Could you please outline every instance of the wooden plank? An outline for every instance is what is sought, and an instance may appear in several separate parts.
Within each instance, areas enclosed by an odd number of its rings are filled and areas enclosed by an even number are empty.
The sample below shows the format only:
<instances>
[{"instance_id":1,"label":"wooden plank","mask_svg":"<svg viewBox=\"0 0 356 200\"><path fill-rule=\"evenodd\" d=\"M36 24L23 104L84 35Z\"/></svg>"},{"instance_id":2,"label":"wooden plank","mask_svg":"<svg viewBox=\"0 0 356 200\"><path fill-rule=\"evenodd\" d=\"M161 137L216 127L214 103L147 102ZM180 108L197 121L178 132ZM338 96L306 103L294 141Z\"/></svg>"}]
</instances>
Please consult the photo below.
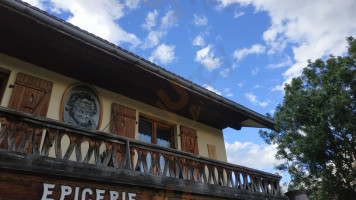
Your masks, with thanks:
<instances>
[{"instance_id":1,"label":"wooden plank","mask_svg":"<svg viewBox=\"0 0 356 200\"><path fill-rule=\"evenodd\" d=\"M7 191L15 191L20 188L22 192L35 192L42 191L35 188L31 190L31 186L21 188L21 184L28 184L27 180L35 180L42 176L44 181L39 182L43 191L43 183L66 185L68 180L78 181L78 184L69 184L74 192L75 187L98 189L102 189L106 190L103 185L112 186L118 190L120 190L121 185L125 185L131 188L140 188L137 192L137 199L149 199L152 197L148 194L156 194L155 198L160 199L164 199L160 194L166 195L167 193L192 195L187 199L244 199L254 197L254 199L266 200L279 199L287 199L281 195L276 195L266 194L239 189L201 183L194 183L189 181L168 177L159 176L132 171L105 167L81 163L65 160L60 160L52 158L48 158L37 155L23 154L14 152L10 153L0 149L0 174L9 174L11 170L21 178L26 176L20 173L28 174L30 178L17 182L11 190L11 181L5 182L1 182L6 179L0 178L0 194L13 194ZM143 198L139 195L139 191L146 191L148 196L143 196ZM25 196L31 200L32 196L29 194ZM173 197L185 199L178 195ZM100 186L92 186L97 183ZM128 189L127 192L135 192ZM82 182L86 186L81 186ZM51 179L52 175L56 178ZM35 185L33 182L29 185ZM38 196L33 199L39 199ZM20 197L23 199L24 194Z\"/></svg>"}]
</instances>

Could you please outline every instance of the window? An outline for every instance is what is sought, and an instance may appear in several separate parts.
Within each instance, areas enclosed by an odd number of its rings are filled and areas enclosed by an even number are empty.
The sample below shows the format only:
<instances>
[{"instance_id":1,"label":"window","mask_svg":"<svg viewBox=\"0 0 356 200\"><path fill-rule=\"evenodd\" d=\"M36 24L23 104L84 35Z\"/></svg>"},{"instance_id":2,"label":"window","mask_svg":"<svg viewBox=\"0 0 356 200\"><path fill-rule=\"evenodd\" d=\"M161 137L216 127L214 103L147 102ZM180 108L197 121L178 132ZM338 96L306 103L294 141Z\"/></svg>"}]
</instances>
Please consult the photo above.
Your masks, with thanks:
<instances>
[{"instance_id":1,"label":"window","mask_svg":"<svg viewBox=\"0 0 356 200\"><path fill-rule=\"evenodd\" d=\"M173 125L169 125L158 121L143 117L139 117L139 121L138 140L146 142L156 144L160 146L166 147L169 148L173 148L175 147L174 142Z\"/></svg>"}]
</instances>

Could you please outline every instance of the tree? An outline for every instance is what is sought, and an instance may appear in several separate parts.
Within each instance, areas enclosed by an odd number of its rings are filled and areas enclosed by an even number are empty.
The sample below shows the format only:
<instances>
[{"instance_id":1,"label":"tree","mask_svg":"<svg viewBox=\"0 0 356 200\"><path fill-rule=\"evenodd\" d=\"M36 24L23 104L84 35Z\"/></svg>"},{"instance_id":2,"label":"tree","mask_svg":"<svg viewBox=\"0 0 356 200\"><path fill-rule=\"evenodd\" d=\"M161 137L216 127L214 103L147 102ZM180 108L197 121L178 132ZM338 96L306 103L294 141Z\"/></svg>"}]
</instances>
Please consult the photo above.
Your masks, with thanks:
<instances>
[{"instance_id":1,"label":"tree","mask_svg":"<svg viewBox=\"0 0 356 200\"><path fill-rule=\"evenodd\" d=\"M260 131L260 135L269 143L277 144L278 151L276 157L286 162L276 167L281 170L287 170L291 175L292 180L289 186L289 190L300 189L306 189L311 199L323 200L332 199L356 199L356 76L356 40L350 36L347 40L349 44L348 55L341 57L335 57L331 55L326 61L319 59L314 62L309 61L301 76L293 79L291 83L286 85L283 103L277 106L274 117L277 124L275 131Z\"/></svg>"}]
</instances>

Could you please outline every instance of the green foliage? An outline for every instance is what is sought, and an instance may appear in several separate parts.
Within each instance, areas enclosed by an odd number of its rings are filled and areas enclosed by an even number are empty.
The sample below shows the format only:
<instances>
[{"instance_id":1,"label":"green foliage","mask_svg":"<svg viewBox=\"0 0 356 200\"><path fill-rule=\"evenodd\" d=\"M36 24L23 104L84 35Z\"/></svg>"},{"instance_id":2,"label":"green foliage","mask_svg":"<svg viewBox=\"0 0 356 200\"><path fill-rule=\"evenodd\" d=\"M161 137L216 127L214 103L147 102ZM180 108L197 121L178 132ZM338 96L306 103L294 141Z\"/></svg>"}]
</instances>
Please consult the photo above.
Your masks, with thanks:
<instances>
[{"instance_id":1,"label":"green foliage","mask_svg":"<svg viewBox=\"0 0 356 200\"><path fill-rule=\"evenodd\" d=\"M259 131L261 135L267 143L274 143L278 145L277 158L287 161L276 168L288 171L293 179L288 190L301 189L306 189L312 199L328 200L339 199L356 199L356 98L356 40L349 36L349 54L343 57L331 57L325 61L319 59L314 62L309 61L301 76L292 80L291 84L286 85L283 104L277 106L274 118L277 124L274 132Z\"/></svg>"}]
</instances>

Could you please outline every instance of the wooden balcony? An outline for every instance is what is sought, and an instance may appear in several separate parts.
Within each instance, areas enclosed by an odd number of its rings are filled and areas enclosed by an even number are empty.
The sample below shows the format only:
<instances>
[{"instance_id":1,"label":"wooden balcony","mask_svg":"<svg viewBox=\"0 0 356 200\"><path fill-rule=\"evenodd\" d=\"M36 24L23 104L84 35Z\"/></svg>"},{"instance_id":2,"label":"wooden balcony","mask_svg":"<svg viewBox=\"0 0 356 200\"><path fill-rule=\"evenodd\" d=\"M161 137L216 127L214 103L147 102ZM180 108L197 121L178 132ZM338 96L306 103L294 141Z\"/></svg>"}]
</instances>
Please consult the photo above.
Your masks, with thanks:
<instances>
[{"instance_id":1,"label":"wooden balcony","mask_svg":"<svg viewBox=\"0 0 356 200\"><path fill-rule=\"evenodd\" d=\"M279 184L281 177L253 169L189 154L173 149L165 148L103 132L85 129L54 120L6 108L0 107L1 130L0 135L0 195L0 199L22 199L26 194L26 199L58 199L67 196L77 200L81 194L84 200L86 195L92 199L104 199L115 199L107 193L99 193L119 188L123 191L130 191L136 194L125 199L265 199L287 199L281 192ZM100 188L104 190L93 190L89 187ZM72 189L67 188L62 185L70 185Z\"/></svg>"}]
</instances>

